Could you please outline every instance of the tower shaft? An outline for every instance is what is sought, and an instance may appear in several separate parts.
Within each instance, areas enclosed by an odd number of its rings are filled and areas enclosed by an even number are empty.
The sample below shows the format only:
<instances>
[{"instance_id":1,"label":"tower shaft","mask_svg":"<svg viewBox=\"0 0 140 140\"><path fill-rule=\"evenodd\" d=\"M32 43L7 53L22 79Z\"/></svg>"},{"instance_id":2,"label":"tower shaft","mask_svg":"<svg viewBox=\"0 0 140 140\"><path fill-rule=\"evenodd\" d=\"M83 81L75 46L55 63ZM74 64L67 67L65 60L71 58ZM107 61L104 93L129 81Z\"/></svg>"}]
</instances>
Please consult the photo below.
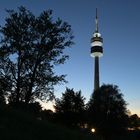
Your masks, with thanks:
<instances>
[{"instance_id":1,"label":"tower shaft","mask_svg":"<svg viewBox=\"0 0 140 140\"><path fill-rule=\"evenodd\" d=\"M99 57L97 55L95 58L94 72L94 91L98 89L99 89L100 84L99 79Z\"/></svg>"}]
</instances>

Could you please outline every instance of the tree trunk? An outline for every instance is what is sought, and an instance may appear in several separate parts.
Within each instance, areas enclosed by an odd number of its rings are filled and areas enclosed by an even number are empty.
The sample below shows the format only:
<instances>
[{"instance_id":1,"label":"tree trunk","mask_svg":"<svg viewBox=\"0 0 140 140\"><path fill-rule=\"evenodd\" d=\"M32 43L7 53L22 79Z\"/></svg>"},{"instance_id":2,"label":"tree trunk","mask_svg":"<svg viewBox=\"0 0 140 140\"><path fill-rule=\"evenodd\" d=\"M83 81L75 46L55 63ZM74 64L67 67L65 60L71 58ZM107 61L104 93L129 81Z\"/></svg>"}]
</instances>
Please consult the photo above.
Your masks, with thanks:
<instances>
[{"instance_id":1,"label":"tree trunk","mask_svg":"<svg viewBox=\"0 0 140 140\"><path fill-rule=\"evenodd\" d=\"M18 63L18 67L17 78L17 82L16 86L17 84L16 97L16 103L19 103L20 93L20 86L21 78L20 80L21 67L21 51L19 51Z\"/></svg>"},{"instance_id":2,"label":"tree trunk","mask_svg":"<svg viewBox=\"0 0 140 140\"><path fill-rule=\"evenodd\" d=\"M28 90L26 95L25 98L25 103L29 104L28 103L30 102L32 94L32 91L34 84L36 72L37 67L40 61L38 60L37 60L33 71L31 79L31 83L29 85L29 90Z\"/></svg>"}]
</instances>

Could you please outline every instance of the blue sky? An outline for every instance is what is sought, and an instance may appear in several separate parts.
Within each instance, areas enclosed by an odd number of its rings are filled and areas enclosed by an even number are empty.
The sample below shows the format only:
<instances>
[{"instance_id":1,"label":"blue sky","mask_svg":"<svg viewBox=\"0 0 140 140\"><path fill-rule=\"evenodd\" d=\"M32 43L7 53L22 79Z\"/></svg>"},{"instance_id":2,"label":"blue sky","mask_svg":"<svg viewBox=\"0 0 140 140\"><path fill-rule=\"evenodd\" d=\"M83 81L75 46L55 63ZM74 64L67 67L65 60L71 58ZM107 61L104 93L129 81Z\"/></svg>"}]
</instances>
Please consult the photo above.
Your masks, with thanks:
<instances>
[{"instance_id":1,"label":"blue sky","mask_svg":"<svg viewBox=\"0 0 140 140\"><path fill-rule=\"evenodd\" d=\"M56 68L56 72L62 74L68 74L66 79L70 82L68 84L59 86L55 88L56 97L60 97L66 86L70 88L74 88L76 90L81 90L83 95L88 100L93 90L93 66L94 62L90 55L90 40L93 33L95 29L95 9L98 8L99 14L99 30L104 40L104 56L100 60L100 83L111 84L117 84L124 95L124 99L129 103L128 107L132 113L138 113L140 116L140 7L140 0L34 0L0 0L0 25L4 24L4 19L6 15L5 9L16 9L17 7L22 5L37 15L44 10L48 9L52 9L54 17L59 17L70 24L72 28L75 38L74 40L75 44L71 49L67 49L65 53L69 54L70 58L65 64L60 66Z\"/></svg>"}]
</instances>

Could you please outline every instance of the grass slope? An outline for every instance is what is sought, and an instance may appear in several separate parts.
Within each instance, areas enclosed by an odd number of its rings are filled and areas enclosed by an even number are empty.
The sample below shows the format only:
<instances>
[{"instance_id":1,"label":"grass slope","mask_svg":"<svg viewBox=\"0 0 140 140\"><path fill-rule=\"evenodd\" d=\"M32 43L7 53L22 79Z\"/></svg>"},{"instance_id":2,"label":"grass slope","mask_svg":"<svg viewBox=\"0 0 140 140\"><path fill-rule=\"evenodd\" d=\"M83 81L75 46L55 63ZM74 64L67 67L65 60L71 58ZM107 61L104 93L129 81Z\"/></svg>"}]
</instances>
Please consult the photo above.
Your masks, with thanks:
<instances>
[{"instance_id":1,"label":"grass slope","mask_svg":"<svg viewBox=\"0 0 140 140\"><path fill-rule=\"evenodd\" d=\"M47 121L37 120L34 116L29 113L26 113L18 110L10 109L6 107L1 109L0 110L0 140L103 140L103 138L101 136L97 135L89 135L81 132L77 130L72 130L64 127L57 124L54 124ZM140 140L140 131L136 132L128 133L128 135L124 135L118 136L120 135L111 136L111 137L104 140Z\"/></svg>"},{"instance_id":2,"label":"grass slope","mask_svg":"<svg viewBox=\"0 0 140 140\"><path fill-rule=\"evenodd\" d=\"M41 121L36 119L32 116L23 112L15 110L3 109L4 110L0 110L0 140L49 140L47 139L54 140L93 140L93 136L83 134L75 130L71 130L67 128L53 124L49 122L45 121Z\"/></svg>"}]
</instances>

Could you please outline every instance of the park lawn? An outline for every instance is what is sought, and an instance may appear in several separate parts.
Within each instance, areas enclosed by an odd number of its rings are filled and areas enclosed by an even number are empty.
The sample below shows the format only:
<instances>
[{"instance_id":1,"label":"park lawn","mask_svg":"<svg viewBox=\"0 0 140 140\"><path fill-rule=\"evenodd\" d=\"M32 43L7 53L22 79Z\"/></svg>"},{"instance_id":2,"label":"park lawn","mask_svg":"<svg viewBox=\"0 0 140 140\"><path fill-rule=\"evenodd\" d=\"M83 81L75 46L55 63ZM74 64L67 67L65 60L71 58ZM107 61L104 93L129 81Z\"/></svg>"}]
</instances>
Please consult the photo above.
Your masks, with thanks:
<instances>
[{"instance_id":1,"label":"park lawn","mask_svg":"<svg viewBox=\"0 0 140 140\"><path fill-rule=\"evenodd\" d=\"M88 135L89 134L84 134L81 132L77 130L73 130L57 124L54 124L45 120L44 121L36 119L33 115L23 112L16 110L10 110L4 109L6 110L0 110L0 140L49 140L47 139L54 140L93 140L94 136Z\"/></svg>"},{"instance_id":2,"label":"park lawn","mask_svg":"<svg viewBox=\"0 0 140 140\"><path fill-rule=\"evenodd\" d=\"M0 110L0 140L104 140L99 135L95 135L86 133L83 131L68 128L59 124L50 122L46 120L41 120L36 117L32 114L28 112L24 112L19 110L14 109L10 109L6 107L1 109ZM118 136L120 135L112 136L107 140L139 140L140 136L140 131L133 133L128 133L128 135L124 135Z\"/></svg>"}]
</instances>

